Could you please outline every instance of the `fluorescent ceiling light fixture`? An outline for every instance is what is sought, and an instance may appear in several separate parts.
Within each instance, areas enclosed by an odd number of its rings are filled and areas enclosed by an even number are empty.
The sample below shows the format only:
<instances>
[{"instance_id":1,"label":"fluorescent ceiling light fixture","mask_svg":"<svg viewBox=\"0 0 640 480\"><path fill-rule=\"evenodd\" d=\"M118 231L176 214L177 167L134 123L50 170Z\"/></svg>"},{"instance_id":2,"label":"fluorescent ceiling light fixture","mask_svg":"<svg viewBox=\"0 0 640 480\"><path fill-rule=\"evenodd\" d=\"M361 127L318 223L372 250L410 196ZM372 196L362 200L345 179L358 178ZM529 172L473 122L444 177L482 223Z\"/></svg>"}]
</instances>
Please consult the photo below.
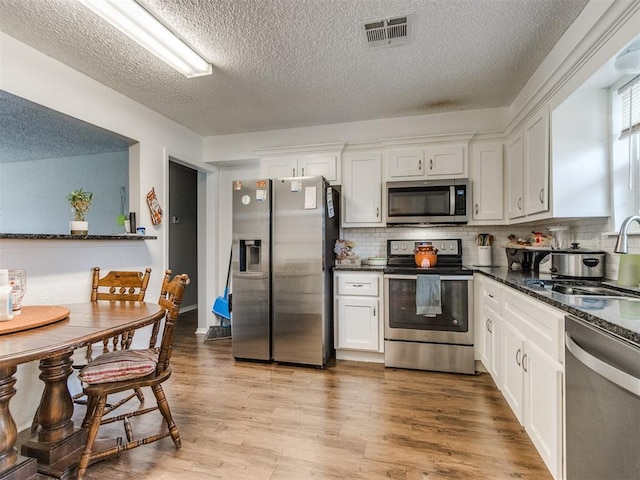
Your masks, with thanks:
<instances>
[{"instance_id":1,"label":"fluorescent ceiling light fixture","mask_svg":"<svg viewBox=\"0 0 640 480\"><path fill-rule=\"evenodd\" d=\"M156 56L189 78L212 74L212 65L204 59L134 0L80 0L85 6L120 30Z\"/></svg>"}]
</instances>

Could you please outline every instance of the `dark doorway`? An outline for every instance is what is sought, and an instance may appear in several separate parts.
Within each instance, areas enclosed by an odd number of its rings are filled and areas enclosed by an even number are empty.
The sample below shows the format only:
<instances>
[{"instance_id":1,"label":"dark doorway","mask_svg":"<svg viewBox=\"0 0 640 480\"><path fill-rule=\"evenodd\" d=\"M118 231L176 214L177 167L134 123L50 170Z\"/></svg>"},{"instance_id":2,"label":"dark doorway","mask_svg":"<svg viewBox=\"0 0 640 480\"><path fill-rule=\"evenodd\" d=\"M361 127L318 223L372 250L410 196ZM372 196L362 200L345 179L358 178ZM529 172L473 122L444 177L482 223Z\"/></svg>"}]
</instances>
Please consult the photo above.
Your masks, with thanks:
<instances>
[{"instance_id":1,"label":"dark doorway","mask_svg":"<svg viewBox=\"0 0 640 480\"><path fill-rule=\"evenodd\" d=\"M174 274L187 273L190 279L190 284L186 290L182 303L182 310L196 308L198 303L198 264L197 259L198 249L197 208L198 174L196 170L170 160L169 169L169 267Z\"/></svg>"}]
</instances>

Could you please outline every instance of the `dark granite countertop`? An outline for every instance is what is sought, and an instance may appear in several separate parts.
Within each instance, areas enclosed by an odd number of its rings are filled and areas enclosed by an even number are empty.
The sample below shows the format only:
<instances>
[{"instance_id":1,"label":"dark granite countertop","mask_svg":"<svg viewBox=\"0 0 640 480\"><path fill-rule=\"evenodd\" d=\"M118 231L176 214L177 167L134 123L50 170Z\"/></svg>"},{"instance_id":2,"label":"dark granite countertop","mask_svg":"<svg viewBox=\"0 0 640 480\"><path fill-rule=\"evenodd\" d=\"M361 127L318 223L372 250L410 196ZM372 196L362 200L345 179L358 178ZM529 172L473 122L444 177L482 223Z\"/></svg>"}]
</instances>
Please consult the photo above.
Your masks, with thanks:
<instances>
[{"instance_id":1,"label":"dark granite countertop","mask_svg":"<svg viewBox=\"0 0 640 480\"><path fill-rule=\"evenodd\" d=\"M35 234L13 233L0 233L0 239L4 239L51 240L144 240L157 239L156 236L132 234L95 235L81 235L59 234Z\"/></svg>"},{"instance_id":2,"label":"dark granite countertop","mask_svg":"<svg viewBox=\"0 0 640 480\"><path fill-rule=\"evenodd\" d=\"M640 289L636 288L631 289L620 286L612 281L602 281L604 285L638 296L638 300L621 299L614 297L598 298L566 295L552 291L550 287L551 275L533 272L514 271L505 267L490 268L472 267L475 271L579 318L599 328L628 341L640 349ZM581 283L597 285L602 282L585 281Z\"/></svg>"},{"instance_id":3,"label":"dark granite countertop","mask_svg":"<svg viewBox=\"0 0 640 480\"><path fill-rule=\"evenodd\" d=\"M359 266L336 265L333 268L334 271L344 271L365 272L376 272L380 273L384 272L385 266L373 266L366 264Z\"/></svg>"}]
</instances>

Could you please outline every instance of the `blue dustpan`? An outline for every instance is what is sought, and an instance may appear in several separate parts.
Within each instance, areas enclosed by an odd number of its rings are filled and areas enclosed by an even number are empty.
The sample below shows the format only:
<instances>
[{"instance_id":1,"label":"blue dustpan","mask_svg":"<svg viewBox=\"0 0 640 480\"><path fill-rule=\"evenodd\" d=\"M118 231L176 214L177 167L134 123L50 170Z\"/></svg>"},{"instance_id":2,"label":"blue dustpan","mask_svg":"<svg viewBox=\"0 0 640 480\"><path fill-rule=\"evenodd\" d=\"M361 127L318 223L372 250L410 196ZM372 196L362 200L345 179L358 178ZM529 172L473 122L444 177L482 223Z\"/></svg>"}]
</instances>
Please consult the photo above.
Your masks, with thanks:
<instances>
[{"instance_id":1,"label":"blue dustpan","mask_svg":"<svg viewBox=\"0 0 640 480\"><path fill-rule=\"evenodd\" d=\"M217 297L213 304L212 311L215 314L228 320L230 319L230 314L228 294L228 287L226 287L222 296Z\"/></svg>"},{"instance_id":2,"label":"blue dustpan","mask_svg":"<svg viewBox=\"0 0 640 480\"><path fill-rule=\"evenodd\" d=\"M222 296L217 297L212 307L212 312L223 319L230 320L230 311L229 292L228 294L229 286L230 276L232 256L232 251L230 257L226 285ZM221 320L221 326L223 323Z\"/></svg>"}]
</instances>

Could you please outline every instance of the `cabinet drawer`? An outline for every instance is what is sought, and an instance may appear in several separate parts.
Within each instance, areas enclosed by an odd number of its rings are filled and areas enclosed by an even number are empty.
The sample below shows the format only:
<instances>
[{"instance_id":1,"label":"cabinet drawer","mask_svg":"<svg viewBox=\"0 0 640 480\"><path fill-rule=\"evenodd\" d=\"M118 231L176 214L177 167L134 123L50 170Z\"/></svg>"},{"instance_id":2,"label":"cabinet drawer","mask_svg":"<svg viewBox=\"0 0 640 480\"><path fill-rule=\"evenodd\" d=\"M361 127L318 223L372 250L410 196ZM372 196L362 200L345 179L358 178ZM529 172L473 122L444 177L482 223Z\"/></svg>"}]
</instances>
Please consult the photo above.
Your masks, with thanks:
<instances>
[{"instance_id":1,"label":"cabinet drawer","mask_svg":"<svg viewBox=\"0 0 640 480\"><path fill-rule=\"evenodd\" d=\"M337 275L337 290L336 294L341 295L377 296L379 295L379 276L375 274L341 274L343 273Z\"/></svg>"},{"instance_id":2,"label":"cabinet drawer","mask_svg":"<svg viewBox=\"0 0 640 480\"><path fill-rule=\"evenodd\" d=\"M512 323L524 336L527 340L534 343L543 351L557 361L562 362L564 345L563 337L564 325L564 312L546 305L542 302L531 298L526 295L511 289L506 289L503 293L503 321Z\"/></svg>"},{"instance_id":3,"label":"cabinet drawer","mask_svg":"<svg viewBox=\"0 0 640 480\"><path fill-rule=\"evenodd\" d=\"M500 315L502 311L501 302L501 295L502 289L501 284L492 280L488 279L484 279L483 286L483 303L489 308Z\"/></svg>"}]
</instances>

